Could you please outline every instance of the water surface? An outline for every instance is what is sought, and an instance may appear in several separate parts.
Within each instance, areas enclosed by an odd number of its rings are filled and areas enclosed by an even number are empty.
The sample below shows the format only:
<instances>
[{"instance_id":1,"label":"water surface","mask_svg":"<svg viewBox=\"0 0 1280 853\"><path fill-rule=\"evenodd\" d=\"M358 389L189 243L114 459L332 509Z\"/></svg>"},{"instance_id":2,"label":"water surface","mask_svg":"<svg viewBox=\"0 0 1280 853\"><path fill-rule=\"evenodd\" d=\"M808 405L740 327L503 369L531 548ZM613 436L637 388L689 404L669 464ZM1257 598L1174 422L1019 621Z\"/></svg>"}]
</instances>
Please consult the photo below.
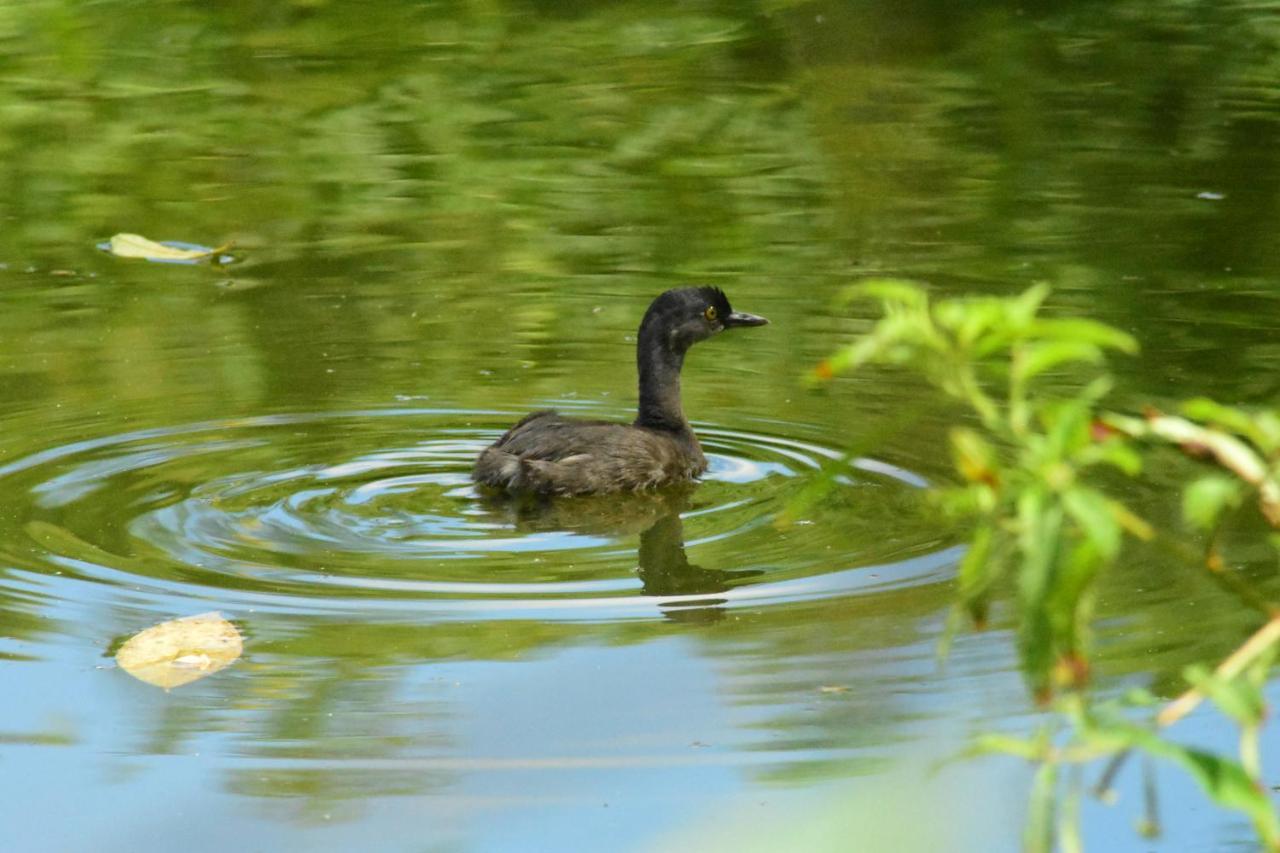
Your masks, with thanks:
<instances>
[{"instance_id":1,"label":"water surface","mask_svg":"<svg viewBox=\"0 0 1280 853\"><path fill-rule=\"evenodd\" d=\"M292 4L225 6L44 1L0 9L0 77L0 581L0 805L14 850L220 848L441 850L926 849L1017 850L1029 770L1009 759L936 766L979 730L1033 726L1002 611L988 632L960 637L945 668L936 661L960 538L928 510L922 487L946 478L945 431L957 414L907 376L870 372L809 392L798 379L821 357L869 325L866 307L835 308L839 288L865 274L911 275L943 293L1012 293L1042 279L1056 286L1051 311L1087 313L1135 333L1145 353L1120 364L1119 405L1161 404L1202 393L1254 405L1277 402L1280 184L1276 14L1267 4L977 4L708 3ZM691 493L531 507L484 499L467 482L469 460L521 412L548 405L591 417L630 418L635 325L653 294L685 281L712 283L773 324L699 345L686 364L685 402L713 465ZM1161 554L1139 554L1112 577L1099 599L1099 689L1177 692L1183 665L1225 654L1257 624L1235 598ZM164 618L219 609L246 634L246 654L233 668L168 694L129 679L110 658L122 639ZM1212 809L1175 773L1160 774L1168 849L1220 849L1248 838L1246 827ZM108 257L95 246L120 231L235 248L231 265L161 266ZM1086 808L1090 849L1151 849L1129 829L1139 810L1135 777L1116 808ZM779 517L816 471L852 446L864 457L828 498L785 525ZM1205 712L1182 724L1187 739L1230 750L1232 732ZM1155 471L1156 487L1130 497L1157 520L1174 521ZM1261 555L1242 569L1273 589L1275 560Z\"/></svg>"}]
</instances>

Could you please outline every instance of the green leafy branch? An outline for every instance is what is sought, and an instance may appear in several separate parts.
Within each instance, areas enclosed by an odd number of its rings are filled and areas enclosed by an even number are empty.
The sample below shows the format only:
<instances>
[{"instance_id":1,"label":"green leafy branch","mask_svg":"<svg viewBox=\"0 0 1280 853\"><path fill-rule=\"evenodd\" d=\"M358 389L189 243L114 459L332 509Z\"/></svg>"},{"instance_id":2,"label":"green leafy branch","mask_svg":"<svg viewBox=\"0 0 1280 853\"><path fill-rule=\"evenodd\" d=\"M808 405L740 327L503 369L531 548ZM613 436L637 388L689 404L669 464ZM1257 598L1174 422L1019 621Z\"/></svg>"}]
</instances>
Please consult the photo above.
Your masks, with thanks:
<instances>
[{"instance_id":1,"label":"green leafy branch","mask_svg":"<svg viewBox=\"0 0 1280 853\"><path fill-rule=\"evenodd\" d=\"M1216 467L1188 484L1181 500L1187 525L1208 538L1204 564L1218 576L1228 577L1216 544L1223 524L1233 511L1252 501L1273 528L1280 527L1280 417L1271 412L1249 412L1202 399L1185 403L1179 416L1150 411L1140 418L1100 411L1100 404L1112 386L1105 365L1108 352L1137 353L1137 344L1129 335L1093 320L1042 317L1040 311L1049 290L1040 284L1012 298L973 297L933 301L922 287L906 280L882 279L855 284L843 297L878 299L883 314L871 331L819 364L809 379L817 384L872 363L913 369L972 412L977 426L955 426L949 437L959 485L934 491L942 508L971 524L970 546L958 569L958 599L948 638L965 615L981 628L994 594L1010 578L1017 591L1018 646L1023 673L1039 702L1055 701L1058 719L1068 724L1065 742L1046 729L1030 740L992 734L978 741L977 750L1011 753L1039 763L1028 827L1028 847L1049 850L1056 836L1063 849L1078 849L1079 766L1104 758L1111 761L1099 788L1105 788L1134 750L1185 768L1217 804L1246 814L1266 847L1280 850L1280 822L1263 786L1257 736L1266 710L1262 690L1280 642L1280 609L1263 601L1269 620L1213 671L1201 666L1187 668L1190 690L1142 724L1134 721L1134 706L1094 708L1088 699L1088 632L1094 587L1100 572L1117 560L1127 537L1153 539L1153 528L1095 483L1094 468L1107 467L1134 478L1143 471L1144 453L1168 445ZM1178 745L1160 733L1207 698L1241 727L1239 760ZM1052 381L1064 371L1076 371L1075 384ZM1250 589L1237 588L1253 604L1261 598ZM1155 789L1148 779L1148 798L1154 813ZM1154 698L1142 696L1139 705L1156 705ZM1064 806L1055 817L1064 784ZM1064 778L1061 766L1077 767ZM1079 380L1082 367L1093 375Z\"/></svg>"},{"instance_id":2,"label":"green leafy branch","mask_svg":"<svg viewBox=\"0 0 1280 853\"><path fill-rule=\"evenodd\" d=\"M1280 620L1280 616L1268 622L1211 672L1200 664L1186 668L1186 677L1195 686L1159 711L1150 726L1132 721L1134 707L1153 707L1156 699L1138 690L1125 702L1094 709L1078 693L1057 706L1071 726L1066 742L1058 745L1047 728L1028 740L995 733L977 738L971 754L998 753L1020 757L1040 765L1033 789L1026 839L1029 851L1050 851L1057 842L1063 850L1080 850L1076 810L1071 806L1055 821L1054 816L1060 796L1070 804L1080 798L1083 783L1076 774L1063 791L1061 767L1111 760L1094 792L1106 800L1112 797L1111 784L1120 767L1135 750L1185 769L1213 802L1248 817L1265 849L1280 850L1280 822L1262 778L1259 739L1267 711L1262 691L1280 645ZM1207 698L1240 727L1238 760L1180 744L1161 735L1160 730L1181 720ZM1158 833L1154 788L1147 783L1148 814L1142 824L1147 834Z\"/></svg>"},{"instance_id":3,"label":"green leafy branch","mask_svg":"<svg viewBox=\"0 0 1280 853\"><path fill-rule=\"evenodd\" d=\"M1215 533L1226 511L1239 507L1251 494L1261 514L1273 528L1280 528L1280 415L1272 411L1250 412L1198 397L1182 406L1183 418L1152 410L1142 419L1108 414L1102 420L1106 427L1133 438L1176 446L1192 457L1211 460L1221 469L1189 483L1184 496L1184 515L1193 526L1205 532Z\"/></svg>"},{"instance_id":4,"label":"green leafy branch","mask_svg":"<svg viewBox=\"0 0 1280 853\"><path fill-rule=\"evenodd\" d=\"M979 297L932 302L920 286L897 280L875 280L850 287L845 298L870 297L879 300L884 315L869 334L837 352L814 371L812 381L821 381L868 364L890 364L916 369L945 393L970 407L982 430L960 426L951 430L952 455L965 485L938 492L938 500L951 513L974 522L970 548L959 569L959 608L980 625L985 622L991 593L1016 565L1020 608L1020 655L1024 671L1040 699L1049 700L1054 683L1082 687L1088 672L1083 646L1093 582L1100 568L1116 557L1125 533L1149 538L1151 529L1128 508L1084 482L1083 471L1104 464L1133 475L1141 469L1141 459L1120 435L1097 436L1093 427L1097 402L1110 390L1110 378L1100 374L1075 394L1057 397L1039 392L1038 382L1055 368L1072 363L1102 364L1107 350L1136 353L1137 343L1127 334L1090 320L1045 318L1038 315L1049 288L1040 285L1015 298Z\"/></svg>"}]
</instances>

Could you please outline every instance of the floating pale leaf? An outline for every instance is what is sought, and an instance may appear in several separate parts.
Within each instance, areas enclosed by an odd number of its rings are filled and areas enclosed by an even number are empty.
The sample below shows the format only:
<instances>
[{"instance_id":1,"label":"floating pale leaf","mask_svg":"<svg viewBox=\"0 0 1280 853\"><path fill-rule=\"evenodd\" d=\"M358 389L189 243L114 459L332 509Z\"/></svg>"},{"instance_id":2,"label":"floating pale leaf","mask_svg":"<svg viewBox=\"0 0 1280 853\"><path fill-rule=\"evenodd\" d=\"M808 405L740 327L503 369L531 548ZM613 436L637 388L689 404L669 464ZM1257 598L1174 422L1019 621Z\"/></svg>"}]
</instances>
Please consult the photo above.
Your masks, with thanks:
<instances>
[{"instance_id":1,"label":"floating pale leaf","mask_svg":"<svg viewBox=\"0 0 1280 853\"><path fill-rule=\"evenodd\" d=\"M221 670L239 658L243 649L242 637L236 627L217 612L210 612L164 622L138 633L125 642L116 653L116 660L120 667L139 680L167 689L193 682Z\"/></svg>"},{"instance_id":2,"label":"floating pale leaf","mask_svg":"<svg viewBox=\"0 0 1280 853\"><path fill-rule=\"evenodd\" d=\"M172 242L156 242L136 234L123 233L112 236L105 247L110 253L122 258L139 258L151 261L178 263L190 263L215 257L230 247L229 243L215 248Z\"/></svg>"}]
</instances>

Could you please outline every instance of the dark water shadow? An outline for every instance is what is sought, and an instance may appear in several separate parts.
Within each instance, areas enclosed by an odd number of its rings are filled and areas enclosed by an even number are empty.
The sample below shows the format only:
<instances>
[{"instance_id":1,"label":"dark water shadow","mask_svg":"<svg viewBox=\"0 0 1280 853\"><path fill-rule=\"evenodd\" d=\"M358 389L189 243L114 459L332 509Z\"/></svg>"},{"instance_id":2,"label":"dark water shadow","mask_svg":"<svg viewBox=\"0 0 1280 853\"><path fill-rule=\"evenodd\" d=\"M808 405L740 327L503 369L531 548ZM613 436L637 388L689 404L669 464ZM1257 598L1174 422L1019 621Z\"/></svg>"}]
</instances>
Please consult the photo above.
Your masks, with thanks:
<instances>
[{"instance_id":1,"label":"dark water shadow","mask_svg":"<svg viewBox=\"0 0 1280 853\"><path fill-rule=\"evenodd\" d=\"M714 621L722 617L725 599L716 597L744 581L765 574L760 570L737 570L706 568L689 562L684 545L682 514L692 507L693 486L650 493L578 498L517 497L486 495L483 500L487 510L513 524L520 533L559 531L615 537L640 534L636 570L643 594L657 598L679 598L675 601L658 603L665 616L673 620L696 622Z\"/></svg>"}]
</instances>

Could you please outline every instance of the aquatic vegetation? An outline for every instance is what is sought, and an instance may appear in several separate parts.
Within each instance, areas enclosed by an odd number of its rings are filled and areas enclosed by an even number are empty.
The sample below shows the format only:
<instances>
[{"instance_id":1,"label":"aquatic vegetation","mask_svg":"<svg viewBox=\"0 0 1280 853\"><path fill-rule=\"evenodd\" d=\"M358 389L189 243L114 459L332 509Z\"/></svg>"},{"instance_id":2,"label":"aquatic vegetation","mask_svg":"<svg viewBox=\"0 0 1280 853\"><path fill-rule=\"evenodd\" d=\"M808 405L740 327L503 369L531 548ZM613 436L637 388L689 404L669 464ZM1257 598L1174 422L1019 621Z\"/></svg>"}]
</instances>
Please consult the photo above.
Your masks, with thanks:
<instances>
[{"instance_id":1,"label":"aquatic vegetation","mask_svg":"<svg viewBox=\"0 0 1280 853\"><path fill-rule=\"evenodd\" d=\"M1015 590L1018 649L1025 678L1037 702L1056 712L1036 736L1024 739L996 733L979 739L974 751L1011 753L1039 763L1026 838L1030 849L1079 849L1078 802L1083 782L1079 772L1062 779L1061 767L1111 759L1098 790L1105 791L1129 752L1136 750L1183 767L1217 804L1245 813L1268 849L1280 849L1280 818L1267 797L1259 753L1259 731L1266 712L1262 690L1280 644L1280 620L1275 607L1228 567L1217 545L1220 531L1234 509L1251 504L1272 529L1280 527L1280 415L1228 407L1203 398L1187 402L1180 418L1152 410L1139 417L1108 412L1101 406L1113 384L1105 365L1108 352L1137 353L1130 335L1093 320L1042 316L1049 289L1040 284L1013 298L975 297L932 301L922 285L883 278L855 285L845 296L877 299L883 313L870 332L838 350L812 372L814 383L872 364L909 368L967 407L974 425L956 425L949 436L958 485L934 490L939 507L969 526L969 548L959 568L952 633L966 617L979 629L988 623L990 609L1010 586ZM1187 668L1188 691L1153 714L1156 698L1140 690L1121 701L1095 703L1091 688L1090 626L1098 576L1116 565L1129 541L1180 538L1176 531L1159 531L1109 492L1102 468L1140 478L1150 457L1170 447L1213 464L1212 474L1187 474L1181 508L1187 527L1207 539L1203 564L1268 619L1213 671L1202 663ZM1179 744L1161 733L1207 698L1241 728L1239 756L1234 758ZM1060 817L1055 815L1059 792L1067 798ZM1280 536L1272 532L1269 542L1280 549ZM1069 369L1075 381L1061 381Z\"/></svg>"}]
</instances>

